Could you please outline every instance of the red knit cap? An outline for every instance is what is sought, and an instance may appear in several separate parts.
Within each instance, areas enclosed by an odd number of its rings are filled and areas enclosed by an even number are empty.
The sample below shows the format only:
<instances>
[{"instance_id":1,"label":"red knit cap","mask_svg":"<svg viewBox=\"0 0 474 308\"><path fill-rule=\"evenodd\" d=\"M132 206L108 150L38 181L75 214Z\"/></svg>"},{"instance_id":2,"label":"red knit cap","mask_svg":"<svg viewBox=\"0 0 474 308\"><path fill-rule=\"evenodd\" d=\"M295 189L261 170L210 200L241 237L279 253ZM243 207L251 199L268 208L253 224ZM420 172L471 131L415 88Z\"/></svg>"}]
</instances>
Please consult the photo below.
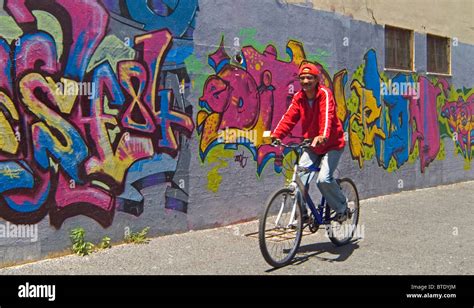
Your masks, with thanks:
<instances>
[{"instance_id":1,"label":"red knit cap","mask_svg":"<svg viewBox=\"0 0 474 308\"><path fill-rule=\"evenodd\" d=\"M316 76L320 74L320 72L318 68L314 64L310 63L306 63L302 65L299 70L299 75L304 74L309 74L314 75Z\"/></svg>"}]
</instances>

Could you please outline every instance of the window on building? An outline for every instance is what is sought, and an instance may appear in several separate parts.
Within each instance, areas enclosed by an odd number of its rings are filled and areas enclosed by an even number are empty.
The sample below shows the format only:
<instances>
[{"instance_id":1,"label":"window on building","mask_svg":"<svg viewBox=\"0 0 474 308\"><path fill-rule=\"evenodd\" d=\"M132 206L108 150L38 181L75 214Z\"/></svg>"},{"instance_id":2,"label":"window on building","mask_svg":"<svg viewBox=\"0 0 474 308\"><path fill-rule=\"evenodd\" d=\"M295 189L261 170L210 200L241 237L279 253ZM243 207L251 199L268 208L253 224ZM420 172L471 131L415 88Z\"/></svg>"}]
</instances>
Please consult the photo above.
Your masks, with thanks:
<instances>
[{"instance_id":1,"label":"window on building","mask_svg":"<svg viewBox=\"0 0 474 308\"><path fill-rule=\"evenodd\" d=\"M448 38L427 34L427 68L428 72L435 73L450 74L450 39Z\"/></svg>"},{"instance_id":2,"label":"window on building","mask_svg":"<svg viewBox=\"0 0 474 308\"><path fill-rule=\"evenodd\" d=\"M385 68L391 69L408 70L413 71L413 31L405 29L389 26L385 25Z\"/></svg>"}]
</instances>

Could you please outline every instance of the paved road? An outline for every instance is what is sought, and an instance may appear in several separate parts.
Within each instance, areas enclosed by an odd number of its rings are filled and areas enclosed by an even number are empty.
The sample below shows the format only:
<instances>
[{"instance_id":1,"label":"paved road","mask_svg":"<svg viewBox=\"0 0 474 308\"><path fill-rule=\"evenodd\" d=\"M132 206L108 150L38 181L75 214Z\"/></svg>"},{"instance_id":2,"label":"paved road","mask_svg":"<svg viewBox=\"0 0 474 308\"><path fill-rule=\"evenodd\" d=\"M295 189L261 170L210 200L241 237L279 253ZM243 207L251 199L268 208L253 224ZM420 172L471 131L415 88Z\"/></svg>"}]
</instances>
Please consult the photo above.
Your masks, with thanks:
<instances>
[{"instance_id":1,"label":"paved road","mask_svg":"<svg viewBox=\"0 0 474 308\"><path fill-rule=\"evenodd\" d=\"M146 245L122 245L84 257L74 255L13 267L0 269L0 275L19 274L97 274L101 275L114 274L204 274L221 275L247 274L256 275L279 274L292 275L301 274L318 275L323 274L388 275L436 274L441 275L450 274L455 275L474 274L474 181L401 193L362 201L360 221L364 236L353 243L337 248L328 239L323 228L313 235L305 237L295 263L282 269L272 270L261 257L256 236L257 226L256 221L210 230L198 231L156 238Z\"/></svg>"}]
</instances>

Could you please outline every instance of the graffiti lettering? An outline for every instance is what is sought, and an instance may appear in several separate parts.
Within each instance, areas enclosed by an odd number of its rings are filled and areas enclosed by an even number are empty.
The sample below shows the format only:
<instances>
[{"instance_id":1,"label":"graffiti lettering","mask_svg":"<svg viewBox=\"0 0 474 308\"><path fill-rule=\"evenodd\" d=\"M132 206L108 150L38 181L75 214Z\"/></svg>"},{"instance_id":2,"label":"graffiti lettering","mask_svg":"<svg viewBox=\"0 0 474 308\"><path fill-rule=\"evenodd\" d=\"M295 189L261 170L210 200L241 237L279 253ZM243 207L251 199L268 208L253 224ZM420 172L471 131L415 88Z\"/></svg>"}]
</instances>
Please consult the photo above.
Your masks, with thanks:
<instances>
[{"instance_id":1,"label":"graffiti lettering","mask_svg":"<svg viewBox=\"0 0 474 308\"><path fill-rule=\"evenodd\" d=\"M413 161L413 154L419 158L422 173L440 153L440 122L445 119L448 132L454 136L458 148L467 161L471 160L474 141L473 106L474 95L470 89L449 102L445 102L441 111L438 101L453 92L446 81L407 74L398 74L391 79L378 71L376 50L369 50L364 57L364 61L353 75L350 84L351 91L347 101L344 89L347 81L347 70L341 70L331 78L319 63L322 73L322 82L333 89L337 105L337 116L344 125L351 155L362 169L365 161L376 158L379 165L390 172L399 168L408 161ZM260 175L267 162L273 159L275 172L281 172L281 162L286 154L261 142L262 131L274 129L285 112L294 93L300 89L295 79L298 66L306 57L302 44L296 41L289 41L287 47L291 59L287 62L278 59L275 47L269 44L261 54L251 46L242 47L240 65L232 63L222 44L209 58L209 63L217 74L207 77L199 103L201 109L197 115L198 131L201 137L199 152L203 162L215 146L223 144L226 150L236 151L240 145L250 150L257 165L257 175ZM296 126L286 143L292 143L295 136L301 136L300 127ZM253 130L258 136L250 142L240 137ZM241 154L235 156L236 162L241 160Z\"/></svg>"},{"instance_id":2,"label":"graffiti lettering","mask_svg":"<svg viewBox=\"0 0 474 308\"><path fill-rule=\"evenodd\" d=\"M143 32L134 38L133 57L116 58L102 50L101 44L112 29L107 29L111 12L100 1L92 0L69 1L65 0L43 1L5 0L4 8L24 32L10 43L0 36L0 143L0 217L15 223L36 223L49 214L52 225L58 229L66 218L78 215L90 216L106 228L111 224L116 209L139 215L142 211L143 197L139 191L142 187L168 182L172 183L170 188L184 193L188 187L175 185L174 174L181 160L180 151L193 131L192 110L186 106L176 109L176 101L181 100L181 105L189 85L185 84L186 70L180 70L179 86L167 88L162 81L166 80L166 58L173 40L170 30L192 38L187 22L168 30L162 23L147 21L149 33ZM33 11L46 11L59 22L62 32L61 48L57 49L57 34L38 30L36 15ZM166 198L166 207L186 211L187 196L176 194ZM195 16L197 5L181 5L175 8L183 16ZM133 12L134 17L146 21L149 17L142 10ZM131 9L139 5L148 7L148 3L129 2ZM115 40L110 33L107 37L108 43ZM183 55L190 51L186 46Z\"/></svg>"}]
</instances>

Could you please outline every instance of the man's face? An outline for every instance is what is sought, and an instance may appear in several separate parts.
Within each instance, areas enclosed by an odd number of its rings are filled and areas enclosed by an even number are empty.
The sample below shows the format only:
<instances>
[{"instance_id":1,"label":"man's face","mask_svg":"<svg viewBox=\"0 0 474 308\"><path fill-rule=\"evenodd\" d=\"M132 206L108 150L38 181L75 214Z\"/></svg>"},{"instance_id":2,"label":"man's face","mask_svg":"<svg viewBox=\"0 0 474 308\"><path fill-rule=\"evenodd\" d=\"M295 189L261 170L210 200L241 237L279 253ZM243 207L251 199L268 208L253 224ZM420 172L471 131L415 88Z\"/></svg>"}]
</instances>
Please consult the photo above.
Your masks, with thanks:
<instances>
[{"instance_id":1,"label":"man's face","mask_svg":"<svg viewBox=\"0 0 474 308\"><path fill-rule=\"evenodd\" d=\"M314 75L310 74L301 74L299 77L300 83L302 87L303 90L306 91L311 90L316 88L316 85L318 81L318 77Z\"/></svg>"}]
</instances>

